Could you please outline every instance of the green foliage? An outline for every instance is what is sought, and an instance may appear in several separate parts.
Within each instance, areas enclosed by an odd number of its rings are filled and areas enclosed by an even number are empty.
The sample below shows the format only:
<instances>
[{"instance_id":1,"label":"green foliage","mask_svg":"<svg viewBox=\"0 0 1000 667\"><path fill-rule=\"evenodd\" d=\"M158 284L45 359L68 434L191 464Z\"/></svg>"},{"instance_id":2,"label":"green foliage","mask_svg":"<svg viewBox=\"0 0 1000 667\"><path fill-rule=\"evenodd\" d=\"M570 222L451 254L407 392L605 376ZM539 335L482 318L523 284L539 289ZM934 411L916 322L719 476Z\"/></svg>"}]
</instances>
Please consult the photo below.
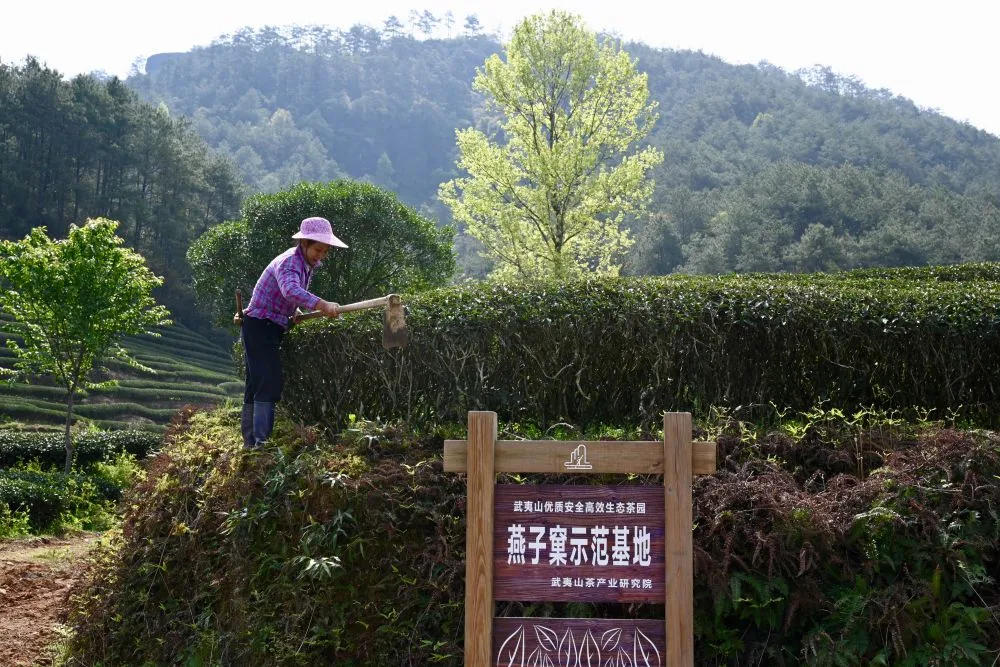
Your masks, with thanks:
<instances>
[{"instance_id":1,"label":"green foliage","mask_svg":"<svg viewBox=\"0 0 1000 667\"><path fill-rule=\"evenodd\" d=\"M145 458L145 454L137 455L125 450L119 450L105 455L105 459L96 461L88 467L90 474L98 481L111 487L123 490L129 488L145 479L145 470L137 459Z\"/></svg>"},{"instance_id":2,"label":"green foliage","mask_svg":"<svg viewBox=\"0 0 1000 667\"><path fill-rule=\"evenodd\" d=\"M935 273L811 275L763 274L715 277L595 278L565 283L489 283L450 288L408 297L411 340L407 349L387 352L380 348L381 318L373 314L348 315L341 321L309 322L292 330L285 343L286 404L293 416L308 423L343 424L348 415L460 423L468 409L489 409L512 421L569 422L584 430L594 424L640 420L654 426L660 410L690 410L701 416L712 406L740 406L756 419L771 415L773 404L801 411L819 403L852 414L860 405L879 410L931 409L936 418L957 416L995 425L1000 401L995 380L1000 344L1000 283L977 278L996 269L975 266L951 270L969 280L938 280Z\"/></svg>"},{"instance_id":3,"label":"green foliage","mask_svg":"<svg viewBox=\"0 0 1000 667\"><path fill-rule=\"evenodd\" d=\"M650 146L630 155L655 124L655 103L648 102L647 75L638 73L629 54L608 42L599 45L597 35L588 31L578 16L555 10L526 18L516 26L504 56L492 55L475 77L474 89L487 95L489 108L500 113L503 119L496 131L507 143L494 142L485 133L473 128L458 131L459 167L471 175L442 184L440 196L471 235L483 243L500 276L564 278L590 272L617 274L622 257L632 243L622 224L626 214L639 211L654 191L646 173L663 160L662 152Z\"/></svg>"},{"instance_id":4,"label":"green foliage","mask_svg":"<svg viewBox=\"0 0 1000 667\"><path fill-rule=\"evenodd\" d=\"M71 224L68 238L62 241L51 240L42 228L36 228L20 242L0 241L0 281L8 288L0 292L0 309L17 318L9 324L23 340L22 344L8 338L7 344L18 356L14 367L23 373L51 374L65 391L66 411L66 474L72 465L72 445L69 434L75 393L86 386L96 363L108 356L132 365L138 365L120 343L121 337L149 332L151 327L169 324L167 309L155 303L151 291L163 281L149 271L142 256L122 246L123 242L116 234L118 223L107 219L95 219L80 227Z\"/></svg>"},{"instance_id":5,"label":"green foliage","mask_svg":"<svg viewBox=\"0 0 1000 667\"><path fill-rule=\"evenodd\" d=\"M121 488L100 478L81 473L67 475L57 472L48 472L37 469L0 469L0 505L27 516L31 531L35 533L62 533L74 530L107 530L114 521L115 503L121 496Z\"/></svg>"},{"instance_id":6,"label":"green foliage","mask_svg":"<svg viewBox=\"0 0 1000 667\"><path fill-rule=\"evenodd\" d=\"M113 548L100 554L71 621L76 630L72 655L86 664L165 664L175 660L232 664L454 664L461 654L462 539L465 524L455 513L456 502L464 493L464 483L426 458L440 447L440 438L417 438L373 424L359 423L331 443L317 438L317 431L280 422L275 435L280 447L250 454L240 451L236 410L196 414L151 466L148 478L126 497L124 527Z\"/></svg>"},{"instance_id":7,"label":"green foliage","mask_svg":"<svg viewBox=\"0 0 1000 667\"><path fill-rule=\"evenodd\" d=\"M126 454L139 458L144 458L159 447L162 441L162 435L141 431L106 431L75 435L75 448L76 464L85 467L96 462ZM21 432L0 429L0 469L32 461L47 465L56 465L62 462L65 455L63 437L57 434Z\"/></svg>"},{"instance_id":8,"label":"green foliage","mask_svg":"<svg viewBox=\"0 0 1000 667\"><path fill-rule=\"evenodd\" d=\"M356 420L329 440L301 424L279 421L272 449L240 453L236 410L196 414L158 457L146 480L127 497L124 529L112 549L102 551L75 599L73 655L84 664L164 664L175 661L286 665L367 664L374 665L462 664L465 479L440 470L442 431L460 438L461 427L450 425L433 435L414 435L415 427ZM819 407L800 413L789 412L772 429L737 420L729 413L695 425L699 432L717 433L719 472L694 480L696 664L843 665L988 665L1000 648L1000 627L991 611L1000 599L993 568L1000 557L1000 442L992 432L957 432L933 423L906 423L872 410L856 418ZM654 618L663 608L590 604L510 604L502 605L499 614ZM500 423L504 437L540 437L539 424ZM566 476L507 476L501 483L565 483ZM785 420L808 424L794 439L786 435ZM632 427L603 425L599 432L629 434Z\"/></svg>"},{"instance_id":9,"label":"green foliage","mask_svg":"<svg viewBox=\"0 0 1000 667\"><path fill-rule=\"evenodd\" d=\"M202 305L219 324L230 324L235 309L234 292L240 288L246 303L261 272L275 256L295 243L291 238L303 218L323 216L331 221L336 235L349 245L349 249L337 249L314 277L311 290L326 298L344 303L402 291L416 291L445 284L454 272L455 264L451 249L452 231L448 228L438 228L429 220L403 204L391 193L370 184L340 180L327 183L303 183L278 193L256 195L246 202L241 219L212 229L192 245L188 255L195 277L195 287Z\"/></svg>"},{"instance_id":10,"label":"green foliage","mask_svg":"<svg viewBox=\"0 0 1000 667\"><path fill-rule=\"evenodd\" d=\"M53 237L65 238L72 224L80 224L87 215L98 213L123 221L119 232L131 247L147 256L154 270L168 279L156 297L195 326L201 320L193 309L187 266L179 261L191 240L208 226L225 220L238 210L243 188L236 167L228 158L213 153L186 119L172 118L166 109L141 101L137 93L115 77L105 81L86 75L64 80L59 73L28 57L22 66L0 63L0 188L0 239L20 238L36 226L45 226Z\"/></svg>"},{"instance_id":11,"label":"green foliage","mask_svg":"<svg viewBox=\"0 0 1000 667\"><path fill-rule=\"evenodd\" d=\"M31 534L31 520L28 514L25 510L20 510L12 511L6 502L0 502L0 539L10 539L24 537Z\"/></svg>"}]
</instances>

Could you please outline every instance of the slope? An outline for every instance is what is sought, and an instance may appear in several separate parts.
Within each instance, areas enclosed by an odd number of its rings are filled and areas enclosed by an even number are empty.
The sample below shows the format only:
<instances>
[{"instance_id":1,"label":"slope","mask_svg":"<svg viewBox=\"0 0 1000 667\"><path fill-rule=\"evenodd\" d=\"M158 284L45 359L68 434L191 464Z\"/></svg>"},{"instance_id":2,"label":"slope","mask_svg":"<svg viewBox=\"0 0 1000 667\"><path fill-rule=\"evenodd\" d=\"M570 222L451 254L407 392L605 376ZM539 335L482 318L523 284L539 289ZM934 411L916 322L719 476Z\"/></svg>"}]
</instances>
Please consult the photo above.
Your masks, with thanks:
<instances>
[{"instance_id":1,"label":"slope","mask_svg":"<svg viewBox=\"0 0 1000 667\"><path fill-rule=\"evenodd\" d=\"M75 422L84 420L104 429L138 428L160 432L181 407L191 404L213 406L242 393L242 383L238 381L231 352L182 325L176 324L158 330L159 336L128 337L124 345L138 361L153 372L141 370L116 361L106 362L104 372L95 372L94 380L116 380L118 385L107 389L89 390L74 408ZM34 427L40 429L58 428L65 423L64 391L46 378L32 378L31 382L0 383L0 426ZM4 342L9 336L9 320L3 315L0 324L0 367L12 368L15 358Z\"/></svg>"}]
</instances>

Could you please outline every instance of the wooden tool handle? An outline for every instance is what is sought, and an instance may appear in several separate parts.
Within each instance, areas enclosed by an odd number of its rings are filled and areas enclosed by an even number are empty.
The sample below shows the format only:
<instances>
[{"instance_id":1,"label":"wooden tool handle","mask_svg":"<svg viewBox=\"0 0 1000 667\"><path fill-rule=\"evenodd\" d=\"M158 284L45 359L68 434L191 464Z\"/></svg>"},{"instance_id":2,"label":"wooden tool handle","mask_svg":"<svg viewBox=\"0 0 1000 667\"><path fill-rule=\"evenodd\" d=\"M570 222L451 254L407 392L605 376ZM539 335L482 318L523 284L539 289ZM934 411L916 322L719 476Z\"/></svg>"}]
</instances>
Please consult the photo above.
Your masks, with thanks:
<instances>
[{"instance_id":1,"label":"wooden tool handle","mask_svg":"<svg viewBox=\"0 0 1000 667\"><path fill-rule=\"evenodd\" d=\"M312 311L304 313L299 313L295 314L292 318L292 323L298 323L303 321L320 317L324 315L321 311Z\"/></svg>"},{"instance_id":2,"label":"wooden tool handle","mask_svg":"<svg viewBox=\"0 0 1000 667\"><path fill-rule=\"evenodd\" d=\"M237 307L236 312L234 315L233 321L236 326L241 326L244 316L244 311L243 307L241 291L237 289L235 293L236 303Z\"/></svg>"},{"instance_id":3,"label":"wooden tool handle","mask_svg":"<svg viewBox=\"0 0 1000 667\"><path fill-rule=\"evenodd\" d=\"M389 304L388 303L391 295L339 306L338 308L341 313L354 311L378 307L383 307Z\"/></svg>"},{"instance_id":4,"label":"wooden tool handle","mask_svg":"<svg viewBox=\"0 0 1000 667\"><path fill-rule=\"evenodd\" d=\"M379 307L384 307L388 305L391 298L397 295L389 295L385 296L349 304L341 305L338 308L340 313L352 312L354 311ZM294 322L298 322L323 316L322 311L310 311L310 312L299 314L293 317Z\"/></svg>"}]
</instances>

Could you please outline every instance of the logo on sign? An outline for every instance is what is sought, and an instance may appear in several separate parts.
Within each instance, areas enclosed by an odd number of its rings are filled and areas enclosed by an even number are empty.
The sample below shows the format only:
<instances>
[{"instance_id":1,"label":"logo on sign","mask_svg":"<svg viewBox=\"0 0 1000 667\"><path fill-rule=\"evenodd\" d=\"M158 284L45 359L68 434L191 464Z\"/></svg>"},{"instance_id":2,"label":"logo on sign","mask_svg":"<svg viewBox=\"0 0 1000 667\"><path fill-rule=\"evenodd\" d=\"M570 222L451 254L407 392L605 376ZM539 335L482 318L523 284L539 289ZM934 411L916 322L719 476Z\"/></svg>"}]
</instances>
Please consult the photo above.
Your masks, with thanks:
<instances>
[{"instance_id":1,"label":"logo on sign","mask_svg":"<svg viewBox=\"0 0 1000 667\"><path fill-rule=\"evenodd\" d=\"M587 460L587 453L585 444L581 444L570 453L569 460L564 463L565 468L571 470L589 470L593 467Z\"/></svg>"}]
</instances>

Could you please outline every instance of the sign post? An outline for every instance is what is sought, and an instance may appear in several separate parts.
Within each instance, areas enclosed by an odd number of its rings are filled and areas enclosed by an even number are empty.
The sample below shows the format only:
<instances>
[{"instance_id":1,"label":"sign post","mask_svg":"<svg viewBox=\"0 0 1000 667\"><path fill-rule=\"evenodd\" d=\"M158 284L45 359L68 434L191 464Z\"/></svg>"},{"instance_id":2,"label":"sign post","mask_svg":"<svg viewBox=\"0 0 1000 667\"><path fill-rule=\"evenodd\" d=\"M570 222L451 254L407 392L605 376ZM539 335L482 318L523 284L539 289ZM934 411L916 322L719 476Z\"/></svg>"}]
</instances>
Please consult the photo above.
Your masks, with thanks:
<instances>
[{"instance_id":1,"label":"sign post","mask_svg":"<svg viewBox=\"0 0 1000 667\"><path fill-rule=\"evenodd\" d=\"M692 475L715 472L715 443L692 442L690 413L667 413L664 417L664 441L497 441L497 415L492 412L469 412L467 441L445 441L444 470L468 473L465 645L465 664L470 667L502 666L511 667L532 664L616 664L684 666L693 664ZM666 621L623 619L493 618L494 600L665 603ZM495 485L497 472L536 473L626 473L663 475L663 486Z\"/></svg>"}]
</instances>

